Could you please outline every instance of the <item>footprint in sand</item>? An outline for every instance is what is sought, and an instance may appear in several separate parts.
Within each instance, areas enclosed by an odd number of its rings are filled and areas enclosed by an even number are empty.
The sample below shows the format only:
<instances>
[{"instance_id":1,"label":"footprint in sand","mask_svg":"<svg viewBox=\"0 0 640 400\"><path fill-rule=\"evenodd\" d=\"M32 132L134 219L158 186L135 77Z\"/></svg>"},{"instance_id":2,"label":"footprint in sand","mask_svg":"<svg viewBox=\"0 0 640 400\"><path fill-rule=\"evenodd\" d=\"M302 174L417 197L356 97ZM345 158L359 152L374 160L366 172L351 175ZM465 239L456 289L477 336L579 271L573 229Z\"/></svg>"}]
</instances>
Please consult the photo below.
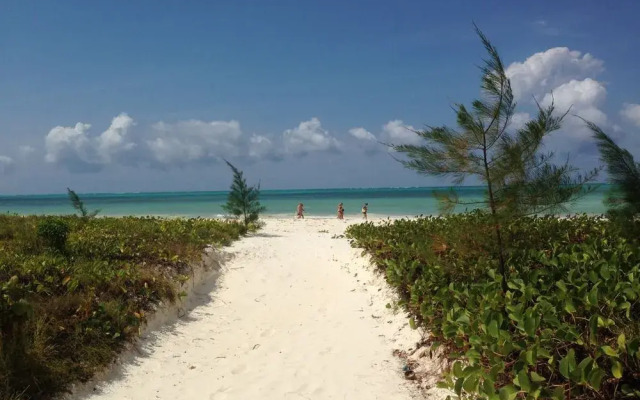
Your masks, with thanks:
<instances>
[{"instance_id":1,"label":"footprint in sand","mask_svg":"<svg viewBox=\"0 0 640 400\"><path fill-rule=\"evenodd\" d=\"M261 337L263 338L272 336L276 331L274 331L276 330L272 328L267 330L266 330L261 333L260 336Z\"/></svg>"},{"instance_id":2,"label":"footprint in sand","mask_svg":"<svg viewBox=\"0 0 640 400\"><path fill-rule=\"evenodd\" d=\"M233 375L237 375L242 373L247 370L246 365L242 364L232 369L231 372Z\"/></svg>"}]
</instances>

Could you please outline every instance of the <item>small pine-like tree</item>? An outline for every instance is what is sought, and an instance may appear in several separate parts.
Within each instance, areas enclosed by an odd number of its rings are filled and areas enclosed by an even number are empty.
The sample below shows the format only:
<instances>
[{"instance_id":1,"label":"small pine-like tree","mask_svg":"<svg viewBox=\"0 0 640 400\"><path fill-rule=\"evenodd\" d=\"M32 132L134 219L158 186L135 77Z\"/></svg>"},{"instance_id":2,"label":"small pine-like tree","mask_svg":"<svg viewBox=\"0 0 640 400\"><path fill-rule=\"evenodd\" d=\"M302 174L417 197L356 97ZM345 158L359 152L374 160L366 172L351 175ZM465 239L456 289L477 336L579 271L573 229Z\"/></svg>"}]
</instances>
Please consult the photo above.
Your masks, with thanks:
<instances>
[{"instance_id":1,"label":"small pine-like tree","mask_svg":"<svg viewBox=\"0 0 640 400\"><path fill-rule=\"evenodd\" d=\"M98 214L100 210L96 210L89 212L85 206L83 201L80 198L74 191L69 188L67 188L69 200L71 201L73 207L80 212L80 216L84 218L93 218Z\"/></svg>"},{"instance_id":2,"label":"small pine-like tree","mask_svg":"<svg viewBox=\"0 0 640 400\"><path fill-rule=\"evenodd\" d=\"M231 169L233 173L233 180L226 205L223 205L223 209L230 214L235 216L241 218L246 227L252 222L256 222L259 218L259 214L265 211L266 207L262 206L259 201L260 188L259 184L255 186L248 186L242 172L229 162L224 160Z\"/></svg>"},{"instance_id":3,"label":"small pine-like tree","mask_svg":"<svg viewBox=\"0 0 640 400\"><path fill-rule=\"evenodd\" d=\"M619 217L623 220L631 220L640 214L640 163L636 163L632 155L625 149L621 148L606 134L596 125L590 122L585 121L592 132L601 155L601 159L605 164L609 182L613 185L607 197L606 202L609 208L608 212L610 216L615 218Z\"/></svg>"},{"instance_id":4,"label":"small pine-like tree","mask_svg":"<svg viewBox=\"0 0 640 400\"><path fill-rule=\"evenodd\" d=\"M575 169L568 164L556 165L552 163L553 153L539 153L543 139L552 132L558 130L565 115L555 115L553 103L544 109L538 103L538 116L514 132L509 126L516 107L509 79L506 75L504 65L496 49L476 26L476 31L489 55L481 68L482 76L481 85L482 97L472 102L470 109L461 104L455 104L458 128L443 127L432 127L414 132L427 142L423 145L391 145L394 149L408 158L401 163L421 174L450 177L456 185L461 185L469 176L474 176L486 185L486 197L480 201L466 202L459 199L453 189L447 193L436 193L444 212L452 211L457 205L483 206L489 209L499 255L499 268L503 277L502 284L506 292L505 245L500 226L507 219L525 215L563 210L563 205L586 191L583 185L594 177L597 171L591 172L585 176L575 174Z\"/></svg>"}]
</instances>

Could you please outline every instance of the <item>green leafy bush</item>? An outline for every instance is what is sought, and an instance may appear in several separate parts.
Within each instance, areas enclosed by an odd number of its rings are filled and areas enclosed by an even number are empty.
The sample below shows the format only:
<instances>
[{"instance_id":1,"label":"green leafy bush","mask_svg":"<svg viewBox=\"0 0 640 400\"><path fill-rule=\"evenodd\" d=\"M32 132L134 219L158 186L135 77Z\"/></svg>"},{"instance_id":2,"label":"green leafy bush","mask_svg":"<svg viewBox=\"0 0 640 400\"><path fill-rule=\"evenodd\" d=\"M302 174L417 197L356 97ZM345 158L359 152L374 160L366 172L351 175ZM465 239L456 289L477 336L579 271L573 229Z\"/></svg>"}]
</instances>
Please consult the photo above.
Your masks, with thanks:
<instances>
[{"instance_id":1,"label":"green leafy bush","mask_svg":"<svg viewBox=\"0 0 640 400\"><path fill-rule=\"evenodd\" d=\"M639 398L640 391L640 247L620 234L618 226L600 218L583 216L564 219L546 218L520 218L504 225L508 276L506 292L502 290L502 278L498 270L497 250L491 238L491 221L484 212L389 222L379 226L369 223L350 227L347 232L354 246L362 247L385 273L389 283L397 288L414 321L430 331L429 344L435 348L444 346L446 355L453 363L442 384L465 398L503 399L546 398L596 399Z\"/></svg>"},{"instance_id":2,"label":"green leafy bush","mask_svg":"<svg viewBox=\"0 0 640 400\"><path fill-rule=\"evenodd\" d=\"M60 218L54 217L47 217L38 222L38 226L37 235L43 240L46 245L60 251L64 251L67 239L70 232L70 228L67 222Z\"/></svg>"},{"instance_id":3,"label":"green leafy bush","mask_svg":"<svg viewBox=\"0 0 640 400\"><path fill-rule=\"evenodd\" d=\"M123 218L29 217L0 215L0 340L0 399L49 399L66 390L74 381L84 381L113 361L125 344L136 337L147 316L159 302L172 302L179 296L177 284L188 278L191 263L200 260L204 247L210 244L226 245L239 237L244 228L242 224L200 219Z\"/></svg>"}]
</instances>

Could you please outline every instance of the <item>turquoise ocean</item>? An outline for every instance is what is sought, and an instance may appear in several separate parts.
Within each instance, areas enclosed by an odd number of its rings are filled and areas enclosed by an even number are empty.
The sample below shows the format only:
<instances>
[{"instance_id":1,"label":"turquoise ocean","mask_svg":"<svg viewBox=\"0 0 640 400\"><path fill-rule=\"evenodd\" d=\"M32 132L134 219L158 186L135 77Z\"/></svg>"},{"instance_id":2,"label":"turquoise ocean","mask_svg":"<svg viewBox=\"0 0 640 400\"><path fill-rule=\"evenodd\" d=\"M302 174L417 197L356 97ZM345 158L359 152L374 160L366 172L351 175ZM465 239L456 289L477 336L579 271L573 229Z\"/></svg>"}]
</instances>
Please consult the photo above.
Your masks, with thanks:
<instances>
[{"instance_id":1,"label":"turquoise ocean","mask_svg":"<svg viewBox=\"0 0 640 400\"><path fill-rule=\"evenodd\" d=\"M306 217L324 217L336 215L337 204L344 203L346 217L359 215L363 203L368 203L370 216L410 216L438 214L438 203L433 194L434 190L448 190L440 187L423 187L419 188L319 189L297 190L261 190L261 202L267 207L266 216L294 216L297 203L304 203ZM79 194L89 209L100 209L100 215L115 216L139 216L148 215L159 216L219 217L225 214L221 207L226 201L228 191L206 192L123 193ZM70 214L74 212L66 194L0 196L0 213L25 215L34 214ZM568 213L602 214L605 210L603 200L607 187L603 185L568 207ZM482 187L467 186L456 188L460 200L469 200L482 198L484 191ZM455 211L463 212L465 208L459 208Z\"/></svg>"}]
</instances>

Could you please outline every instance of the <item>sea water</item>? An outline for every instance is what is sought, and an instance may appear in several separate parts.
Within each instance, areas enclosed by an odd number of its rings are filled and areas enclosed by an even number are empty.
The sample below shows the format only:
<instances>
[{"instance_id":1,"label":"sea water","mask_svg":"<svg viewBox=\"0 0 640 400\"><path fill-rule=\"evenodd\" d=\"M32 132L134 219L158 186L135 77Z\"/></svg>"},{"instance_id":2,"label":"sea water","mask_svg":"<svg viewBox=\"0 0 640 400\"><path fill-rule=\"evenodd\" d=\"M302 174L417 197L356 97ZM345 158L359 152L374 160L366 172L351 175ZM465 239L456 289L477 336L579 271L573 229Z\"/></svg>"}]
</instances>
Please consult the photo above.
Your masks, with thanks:
<instances>
[{"instance_id":1,"label":"sea water","mask_svg":"<svg viewBox=\"0 0 640 400\"><path fill-rule=\"evenodd\" d=\"M346 216L360 216L363 203L368 203L369 214L373 216L404 216L433 215L439 213L438 201L433 192L448 190L440 187L423 187L418 188L317 189L297 190L262 190L260 194L261 203L268 208L264 215L273 216L294 216L297 203L303 203L306 217L323 217L336 215L337 206L341 201L344 205ZM79 194L89 210L100 209L100 215L114 216L141 215L200 217L219 217L225 214L222 208L227 199L228 191L205 192L122 193ZM0 196L0 212L5 213L25 215L34 214L70 214L75 212L66 194L52 194L48 195L28 195ZM605 212L603 201L607 188L603 185L574 203L567 205L568 213L601 214ZM483 187L466 186L455 188L459 200L469 202L483 198L485 191ZM457 206L456 212L471 210L474 206Z\"/></svg>"}]
</instances>

